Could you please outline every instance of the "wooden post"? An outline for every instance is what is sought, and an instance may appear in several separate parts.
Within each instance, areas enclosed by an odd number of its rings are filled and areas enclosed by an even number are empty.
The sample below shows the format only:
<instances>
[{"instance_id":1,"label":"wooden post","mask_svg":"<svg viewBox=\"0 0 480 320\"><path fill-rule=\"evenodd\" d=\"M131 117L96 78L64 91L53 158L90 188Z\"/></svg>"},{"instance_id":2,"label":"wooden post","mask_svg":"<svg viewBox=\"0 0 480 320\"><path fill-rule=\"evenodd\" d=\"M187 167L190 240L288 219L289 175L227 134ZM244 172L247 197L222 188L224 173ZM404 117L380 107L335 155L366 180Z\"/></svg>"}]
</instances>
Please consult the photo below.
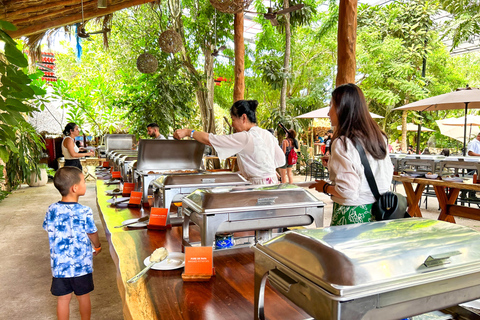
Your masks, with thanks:
<instances>
[{"instance_id":1,"label":"wooden post","mask_svg":"<svg viewBox=\"0 0 480 320\"><path fill-rule=\"evenodd\" d=\"M356 39L357 17L357 0L340 0L339 12L338 33L337 39L338 43L338 71L336 81L336 86L347 83L355 83L356 65L356 61L355 57L356 51Z\"/></svg>"},{"instance_id":2,"label":"wooden post","mask_svg":"<svg viewBox=\"0 0 480 320\"><path fill-rule=\"evenodd\" d=\"M235 61L235 65L234 69L235 75L234 91L233 98L234 102L240 100L244 100L244 91L245 87L244 80L244 55L245 51L244 44L244 38L243 34L244 30L244 20L243 11L235 14L234 23L234 41Z\"/></svg>"}]
</instances>

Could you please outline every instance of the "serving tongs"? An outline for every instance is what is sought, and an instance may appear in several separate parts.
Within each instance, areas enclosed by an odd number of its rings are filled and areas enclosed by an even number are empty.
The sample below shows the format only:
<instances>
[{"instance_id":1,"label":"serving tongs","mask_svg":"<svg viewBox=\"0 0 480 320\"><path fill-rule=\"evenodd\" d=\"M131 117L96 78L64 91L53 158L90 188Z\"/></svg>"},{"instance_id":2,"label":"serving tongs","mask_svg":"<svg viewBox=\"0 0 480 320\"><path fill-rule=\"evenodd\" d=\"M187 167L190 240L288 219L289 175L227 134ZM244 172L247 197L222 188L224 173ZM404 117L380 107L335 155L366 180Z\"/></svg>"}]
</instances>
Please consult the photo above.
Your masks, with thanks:
<instances>
[{"instance_id":1,"label":"serving tongs","mask_svg":"<svg viewBox=\"0 0 480 320\"><path fill-rule=\"evenodd\" d=\"M135 221L124 224L117 226L113 227L116 228L120 228L126 226L127 226L141 222L147 221L149 218L149 216L146 216L142 217Z\"/></svg>"}]
</instances>

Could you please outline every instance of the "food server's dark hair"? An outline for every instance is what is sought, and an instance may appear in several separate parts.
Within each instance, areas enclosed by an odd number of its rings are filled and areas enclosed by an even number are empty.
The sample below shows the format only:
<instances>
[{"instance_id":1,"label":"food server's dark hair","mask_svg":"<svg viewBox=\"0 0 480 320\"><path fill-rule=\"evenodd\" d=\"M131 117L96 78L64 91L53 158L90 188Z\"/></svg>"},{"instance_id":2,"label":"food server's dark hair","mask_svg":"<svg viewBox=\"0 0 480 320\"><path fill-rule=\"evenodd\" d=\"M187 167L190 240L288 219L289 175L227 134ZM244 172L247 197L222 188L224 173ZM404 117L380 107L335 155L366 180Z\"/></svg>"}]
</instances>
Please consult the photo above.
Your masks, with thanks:
<instances>
[{"instance_id":1,"label":"food server's dark hair","mask_svg":"<svg viewBox=\"0 0 480 320\"><path fill-rule=\"evenodd\" d=\"M230 110L231 115L238 117L241 117L245 113L249 121L253 123L257 123L256 116L256 110L258 105L258 101L256 100L237 100L232 106Z\"/></svg>"}]
</instances>

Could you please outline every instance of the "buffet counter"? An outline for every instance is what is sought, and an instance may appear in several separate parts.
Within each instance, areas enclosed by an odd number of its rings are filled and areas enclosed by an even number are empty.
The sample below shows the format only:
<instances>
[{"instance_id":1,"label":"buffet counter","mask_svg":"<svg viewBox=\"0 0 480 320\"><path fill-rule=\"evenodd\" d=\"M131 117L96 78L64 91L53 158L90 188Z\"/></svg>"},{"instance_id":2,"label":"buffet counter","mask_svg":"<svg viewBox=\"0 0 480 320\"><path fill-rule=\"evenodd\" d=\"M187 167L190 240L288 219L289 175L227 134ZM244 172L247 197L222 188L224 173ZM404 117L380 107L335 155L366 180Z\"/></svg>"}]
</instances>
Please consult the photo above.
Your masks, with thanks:
<instances>
[{"instance_id":1,"label":"buffet counter","mask_svg":"<svg viewBox=\"0 0 480 320\"><path fill-rule=\"evenodd\" d=\"M106 186L102 180L97 180L96 190L99 213L107 235L111 255L117 268L117 284L123 303L124 319L254 319L254 254L251 248L244 248L228 250L219 250L214 252L214 265L216 274L209 282L183 282L181 275L184 268L173 270L150 270L137 283L129 284L125 282L144 268L143 262L156 248L165 247L170 252L182 252L182 227L177 227L164 231L142 229L114 228L127 219L138 218L149 213L149 207L142 210L138 208L117 208L106 202L110 197L105 194L105 190L114 190L116 185ZM265 296L267 306L265 313L268 319L306 319L308 315L268 285ZM190 238L200 240L199 228L193 224L190 228Z\"/></svg>"}]
</instances>

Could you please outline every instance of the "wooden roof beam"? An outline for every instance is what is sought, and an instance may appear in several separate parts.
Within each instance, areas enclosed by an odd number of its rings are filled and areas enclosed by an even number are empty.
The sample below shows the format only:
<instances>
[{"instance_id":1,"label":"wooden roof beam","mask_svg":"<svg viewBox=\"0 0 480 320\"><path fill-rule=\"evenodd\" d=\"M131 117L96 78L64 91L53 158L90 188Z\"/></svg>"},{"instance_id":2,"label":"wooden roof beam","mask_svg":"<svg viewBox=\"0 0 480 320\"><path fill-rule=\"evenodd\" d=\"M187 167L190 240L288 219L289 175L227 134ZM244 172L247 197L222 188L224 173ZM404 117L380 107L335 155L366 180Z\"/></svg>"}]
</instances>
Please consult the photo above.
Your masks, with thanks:
<instances>
[{"instance_id":1,"label":"wooden roof beam","mask_svg":"<svg viewBox=\"0 0 480 320\"><path fill-rule=\"evenodd\" d=\"M17 38L34 34L42 32L47 30L61 27L67 25L71 25L78 22L82 21L82 12L68 16L64 16L58 19L22 28L15 31L8 31L9 35L13 38ZM102 9L97 9L90 11L84 11L84 19L86 20L106 15L129 7L143 4L148 3L155 1L156 0L130 0L114 5L109 5L108 8Z\"/></svg>"}]
</instances>

